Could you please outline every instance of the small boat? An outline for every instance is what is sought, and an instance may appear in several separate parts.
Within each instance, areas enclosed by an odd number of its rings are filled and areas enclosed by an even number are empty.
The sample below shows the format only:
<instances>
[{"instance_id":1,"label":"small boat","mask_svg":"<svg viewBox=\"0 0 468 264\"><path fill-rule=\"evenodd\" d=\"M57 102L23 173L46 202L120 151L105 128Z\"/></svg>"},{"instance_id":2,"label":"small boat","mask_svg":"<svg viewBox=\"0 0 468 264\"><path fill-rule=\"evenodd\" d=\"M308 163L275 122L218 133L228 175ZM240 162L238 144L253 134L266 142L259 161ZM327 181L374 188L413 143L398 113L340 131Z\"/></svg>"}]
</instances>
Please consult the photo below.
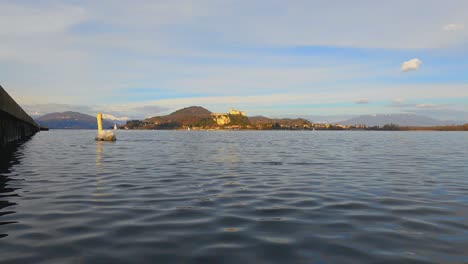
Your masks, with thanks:
<instances>
[{"instance_id":1,"label":"small boat","mask_svg":"<svg viewBox=\"0 0 468 264\"><path fill-rule=\"evenodd\" d=\"M117 125L115 123L113 129L116 130L118 129Z\"/></svg>"}]
</instances>

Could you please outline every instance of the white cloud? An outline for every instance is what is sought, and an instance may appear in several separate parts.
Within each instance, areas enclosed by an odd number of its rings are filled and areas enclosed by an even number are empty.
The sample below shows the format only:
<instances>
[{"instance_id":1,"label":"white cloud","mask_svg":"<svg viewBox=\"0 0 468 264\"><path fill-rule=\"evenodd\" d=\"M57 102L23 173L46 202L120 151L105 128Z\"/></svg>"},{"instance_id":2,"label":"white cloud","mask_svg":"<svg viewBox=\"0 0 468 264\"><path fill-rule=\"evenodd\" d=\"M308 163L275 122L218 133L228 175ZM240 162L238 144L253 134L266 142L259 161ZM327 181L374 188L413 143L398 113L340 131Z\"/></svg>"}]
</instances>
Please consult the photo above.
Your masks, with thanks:
<instances>
[{"instance_id":1,"label":"white cloud","mask_svg":"<svg viewBox=\"0 0 468 264\"><path fill-rule=\"evenodd\" d=\"M359 100L355 100L354 103L359 104L368 104L370 101L367 99L357 99Z\"/></svg>"},{"instance_id":2,"label":"white cloud","mask_svg":"<svg viewBox=\"0 0 468 264\"><path fill-rule=\"evenodd\" d=\"M352 87L347 86L339 92L332 90L325 90L320 92L296 93L286 92L275 94L270 94L243 96L211 96L199 97L171 98L123 104L119 103L110 103L86 106L69 104L49 104L21 105L28 113L43 114L53 112L76 111L94 115L98 112L106 113L118 117L128 117L132 119L141 119L146 117L164 114L188 106L199 105L215 112L221 112L226 111L231 107L246 111L248 115L266 115L277 114L281 115L288 114L294 115L303 114L357 114L378 112L383 113L388 112L390 106L399 109L438 109L443 106L450 107L446 105L438 105L433 107L429 104L420 104L417 108L416 104L406 104L405 101L421 101L422 94L428 102L433 98L439 100L445 98L468 98L468 85L462 84L441 84L433 85L421 84L419 85L399 85L383 86L378 89L371 85ZM359 93L367 95L368 100L376 102L393 98L397 95L404 95L405 100L395 100L401 104L383 106L375 105L357 105L350 107L338 107L341 103L345 104L353 100L356 96L357 87ZM460 105L458 110L468 112L467 105Z\"/></svg>"},{"instance_id":3,"label":"white cloud","mask_svg":"<svg viewBox=\"0 0 468 264\"><path fill-rule=\"evenodd\" d=\"M449 89L453 98L466 94L466 85L457 90L426 84L418 88L413 85L397 86L383 80L400 75L390 67L401 62L398 54L408 54L408 49L429 48L423 51L425 63L434 54L450 54L445 65L432 63L430 67L452 67L459 53L464 56L468 39L467 30L451 34L440 28L449 21L457 21L451 29L468 24L468 1L450 1L446 3L422 0L397 0L389 2L363 1L357 9L354 3L344 1L338 6L332 1L315 1L299 0L286 3L281 1L215 1L205 0L195 2L182 0L164 1L104 1L75 1L64 4L54 0L9 2L0 1L0 77L5 87L21 102L28 104L59 102L72 105L94 104L91 114L98 110L117 116L135 117L147 113L153 115L159 111L159 103L163 109L199 104L223 108L219 101L252 109L257 105L273 110L269 105L320 104L312 94L326 94L327 98L340 97L339 102L351 102L362 94L371 102L387 101L400 96L409 100L438 93L441 99ZM134 94L115 96L116 89L156 87L167 92L167 101L149 103L159 96L155 93L146 98ZM357 47L367 54L366 48L378 48L379 59L372 60L375 56L356 58L356 50L348 49L337 52L321 52L323 47L333 50L337 47ZM170 100L172 94L204 96L205 100L195 97ZM143 102L136 106L121 106L121 102ZM248 95L280 94L277 98ZM306 46L304 55L292 47ZM375 105L352 105L357 108L371 108ZM399 23L394 23L394 13L399 13ZM423 2L426 12L418 13ZM211 96L219 96L210 101Z\"/></svg>"},{"instance_id":4,"label":"white cloud","mask_svg":"<svg viewBox=\"0 0 468 264\"><path fill-rule=\"evenodd\" d=\"M319 105L324 105L324 109L333 111L333 113L348 113L346 112L340 112L339 108L334 106L332 110L328 104L333 105L352 101L356 94L356 87L351 87L347 86L346 89L340 89L340 92L326 90L314 92L292 93L293 92L285 93L243 96L212 96L162 99L158 100L121 105L119 105L119 110L141 108L144 106L157 106L168 110L172 110L193 105L200 105L214 111L226 111L226 108L232 107L247 111L248 115L265 114L272 112L283 112L288 110L288 106L296 106L292 109L297 110L299 106L308 106L317 110L321 109ZM383 86L378 89L371 85L359 85L359 93L366 94L369 101L380 101L386 98L388 100L399 94L405 95L408 100L419 100L423 94L427 99L434 98L440 99L445 98L451 98L468 97L468 85L462 84L451 85L441 84L432 85L423 84L419 85L397 85ZM373 109L366 105L362 105L362 108Z\"/></svg>"},{"instance_id":5,"label":"white cloud","mask_svg":"<svg viewBox=\"0 0 468 264\"><path fill-rule=\"evenodd\" d=\"M445 31L455 31L462 30L464 29L464 25L462 24L448 24L443 27L444 32Z\"/></svg>"},{"instance_id":6,"label":"white cloud","mask_svg":"<svg viewBox=\"0 0 468 264\"><path fill-rule=\"evenodd\" d=\"M417 108L435 108L443 106L446 106L444 105L428 104L418 104L414 106Z\"/></svg>"},{"instance_id":7,"label":"white cloud","mask_svg":"<svg viewBox=\"0 0 468 264\"><path fill-rule=\"evenodd\" d=\"M388 105L386 106L391 107L404 108L411 107L415 106L413 104L405 103L405 99L401 98L397 98L390 101L392 102Z\"/></svg>"},{"instance_id":8,"label":"white cloud","mask_svg":"<svg viewBox=\"0 0 468 264\"><path fill-rule=\"evenodd\" d=\"M422 61L417 58L415 58L410 60L409 60L402 63L401 67L401 71L405 72L409 71L413 71L418 70L420 66L422 63Z\"/></svg>"},{"instance_id":9,"label":"white cloud","mask_svg":"<svg viewBox=\"0 0 468 264\"><path fill-rule=\"evenodd\" d=\"M63 32L70 27L86 20L87 16L84 8L75 6L61 5L49 6L45 7L20 5L16 4L0 3L0 10L2 10L2 14L0 17L0 36L25 37L30 37L34 34L45 34Z\"/></svg>"},{"instance_id":10,"label":"white cloud","mask_svg":"<svg viewBox=\"0 0 468 264\"><path fill-rule=\"evenodd\" d=\"M400 104L404 103L405 100L402 98L396 98L392 100L392 103L395 104Z\"/></svg>"},{"instance_id":11,"label":"white cloud","mask_svg":"<svg viewBox=\"0 0 468 264\"><path fill-rule=\"evenodd\" d=\"M392 101L392 103L387 106L390 107L394 107L410 109L415 109L413 108L422 109L434 108L449 107L454 105L446 104L441 104L421 103L417 104L411 103L404 103L403 101L399 102Z\"/></svg>"}]
</instances>

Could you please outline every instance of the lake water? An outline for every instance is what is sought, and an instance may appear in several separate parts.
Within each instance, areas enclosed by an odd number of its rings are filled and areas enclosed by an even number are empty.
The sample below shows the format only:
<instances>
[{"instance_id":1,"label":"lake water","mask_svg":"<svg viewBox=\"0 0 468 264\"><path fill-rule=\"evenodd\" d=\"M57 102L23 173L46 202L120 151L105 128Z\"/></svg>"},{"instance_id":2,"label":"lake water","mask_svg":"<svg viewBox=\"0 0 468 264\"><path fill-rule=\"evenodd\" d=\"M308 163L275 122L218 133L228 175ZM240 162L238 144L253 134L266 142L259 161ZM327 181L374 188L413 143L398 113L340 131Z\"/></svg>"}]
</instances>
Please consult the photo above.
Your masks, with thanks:
<instances>
[{"instance_id":1,"label":"lake water","mask_svg":"<svg viewBox=\"0 0 468 264\"><path fill-rule=\"evenodd\" d=\"M97 263L145 262L152 263L456 263L468 263L468 133L464 132L268 131L117 131L117 142L94 142L95 131L53 130L39 133L3 159L0 171L0 262L35 263Z\"/></svg>"}]
</instances>

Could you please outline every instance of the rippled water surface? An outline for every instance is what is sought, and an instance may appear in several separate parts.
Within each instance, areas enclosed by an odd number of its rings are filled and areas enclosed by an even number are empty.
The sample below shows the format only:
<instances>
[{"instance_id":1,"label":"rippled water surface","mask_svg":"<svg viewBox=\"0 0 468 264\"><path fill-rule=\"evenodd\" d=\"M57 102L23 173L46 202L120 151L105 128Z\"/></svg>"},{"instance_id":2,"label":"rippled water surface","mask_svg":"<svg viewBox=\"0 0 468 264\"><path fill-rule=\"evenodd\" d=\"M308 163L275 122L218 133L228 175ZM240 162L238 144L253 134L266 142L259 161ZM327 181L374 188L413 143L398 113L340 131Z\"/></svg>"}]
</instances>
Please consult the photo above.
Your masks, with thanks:
<instances>
[{"instance_id":1,"label":"rippled water surface","mask_svg":"<svg viewBox=\"0 0 468 264\"><path fill-rule=\"evenodd\" d=\"M304 132L154 131L117 131L118 142L94 142L95 131L54 131L40 133L8 155L2 157L0 173L0 262L35 263L95 262L214 263L468 263L468 132Z\"/></svg>"}]
</instances>

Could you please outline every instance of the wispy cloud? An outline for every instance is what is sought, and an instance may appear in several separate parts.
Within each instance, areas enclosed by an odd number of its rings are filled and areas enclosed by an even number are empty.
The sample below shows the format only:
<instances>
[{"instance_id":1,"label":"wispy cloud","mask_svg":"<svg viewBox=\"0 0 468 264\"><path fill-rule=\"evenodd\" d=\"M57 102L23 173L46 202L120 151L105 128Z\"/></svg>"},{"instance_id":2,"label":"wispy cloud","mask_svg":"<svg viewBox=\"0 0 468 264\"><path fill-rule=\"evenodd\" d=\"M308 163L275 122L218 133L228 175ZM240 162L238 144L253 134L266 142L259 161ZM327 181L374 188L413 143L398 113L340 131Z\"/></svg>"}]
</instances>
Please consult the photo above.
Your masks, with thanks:
<instances>
[{"instance_id":1,"label":"wispy cloud","mask_svg":"<svg viewBox=\"0 0 468 264\"><path fill-rule=\"evenodd\" d=\"M409 60L402 63L400 70L404 72L413 71L418 70L422 62L420 59L416 58Z\"/></svg>"},{"instance_id":2,"label":"wispy cloud","mask_svg":"<svg viewBox=\"0 0 468 264\"><path fill-rule=\"evenodd\" d=\"M422 104L417 104L413 107L418 108L439 108L447 106L446 104L434 104L428 103L424 103Z\"/></svg>"},{"instance_id":3,"label":"wispy cloud","mask_svg":"<svg viewBox=\"0 0 468 264\"><path fill-rule=\"evenodd\" d=\"M46 6L13 4L13 2L9 3L0 3L0 8L2 11L2 16L0 16L0 36L30 37L37 34L51 34L64 32L72 26L85 21L88 17L85 9L79 6L67 5L52 5Z\"/></svg>"},{"instance_id":4,"label":"wispy cloud","mask_svg":"<svg viewBox=\"0 0 468 264\"><path fill-rule=\"evenodd\" d=\"M448 24L443 27L444 32L445 31L454 31L463 30L465 28L463 24Z\"/></svg>"},{"instance_id":5,"label":"wispy cloud","mask_svg":"<svg viewBox=\"0 0 468 264\"><path fill-rule=\"evenodd\" d=\"M368 99L364 99L364 98L362 99L358 99L354 101L354 103L359 104L368 104L370 101Z\"/></svg>"},{"instance_id":6,"label":"wispy cloud","mask_svg":"<svg viewBox=\"0 0 468 264\"><path fill-rule=\"evenodd\" d=\"M401 98L397 98L392 100L391 99L391 103L387 105L388 107L395 108L410 108L415 106L415 104L409 103L407 103L405 99Z\"/></svg>"},{"instance_id":7,"label":"wispy cloud","mask_svg":"<svg viewBox=\"0 0 468 264\"><path fill-rule=\"evenodd\" d=\"M409 109L410 108L414 109L415 108L421 109L426 108L430 108L432 109L437 108L441 108L453 106L450 104L445 104L425 103L406 103L405 101L401 100L393 100L388 106L388 107L405 108Z\"/></svg>"},{"instance_id":8,"label":"wispy cloud","mask_svg":"<svg viewBox=\"0 0 468 264\"><path fill-rule=\"evenodd\" d=\"M320 2L301 0L290 2L260 0L256 1L194 1L185 0L163 1L140 0L137 5L132 1L45 1L0 1L0 77L2 84L20 103L30 105L60 102L74 109L93 113L97 110L117 116L144 117L161 113L180 107L197 104L224 111L227 105L239 105L243 108L264 113L278 111L277 105L302 114L314 104L343 104L326 110L337 114L341 111L378 111L379 102L387 102L396 97L405 98L409 101L416 98L441 98L466 96L466 79L458 78L456 85L452 74L466 70L468 36L463 26L468 24L468 1L429 2L425 0L380 2L364 0L357 9L352 2L324 1ZM415 54L424 60L424 70L414 74L399 74L394 67ZM421 61L416 58L401 66L403 72L420 69ZM158 87L163 89L142 92L130 91L126 94L119 92L130 87ZM447 83L434 84L435 73ZM394 13L399 13L399 23L394 23ZM368 101L356 100L361 94ZM420 5L425 5L425 12L420 12Z\"/></svg>"},{"instance_id":9,"label":"wispy cloud","mask_svg":"<svg viewBox=\"0 0 468 264\"><path fill-rule=\"evenodd\" d=\"M130 107L131 111L135 113L134 116L146 117L150 117L155 116L159 114L167 112L170 108L158 106L156 105L142 105L144 106Z\"/></svg>"},{"instance_id":10,"label":"wispy cloud","mask_svg":"<svg viewBox=\"0 0 468 264\"><path fill-rule=\"evenodd\" d=\"M392 100L392 103L395 104L402 104L406 101L402 98L396 98Z\"/></svg>"}]
</instances>

